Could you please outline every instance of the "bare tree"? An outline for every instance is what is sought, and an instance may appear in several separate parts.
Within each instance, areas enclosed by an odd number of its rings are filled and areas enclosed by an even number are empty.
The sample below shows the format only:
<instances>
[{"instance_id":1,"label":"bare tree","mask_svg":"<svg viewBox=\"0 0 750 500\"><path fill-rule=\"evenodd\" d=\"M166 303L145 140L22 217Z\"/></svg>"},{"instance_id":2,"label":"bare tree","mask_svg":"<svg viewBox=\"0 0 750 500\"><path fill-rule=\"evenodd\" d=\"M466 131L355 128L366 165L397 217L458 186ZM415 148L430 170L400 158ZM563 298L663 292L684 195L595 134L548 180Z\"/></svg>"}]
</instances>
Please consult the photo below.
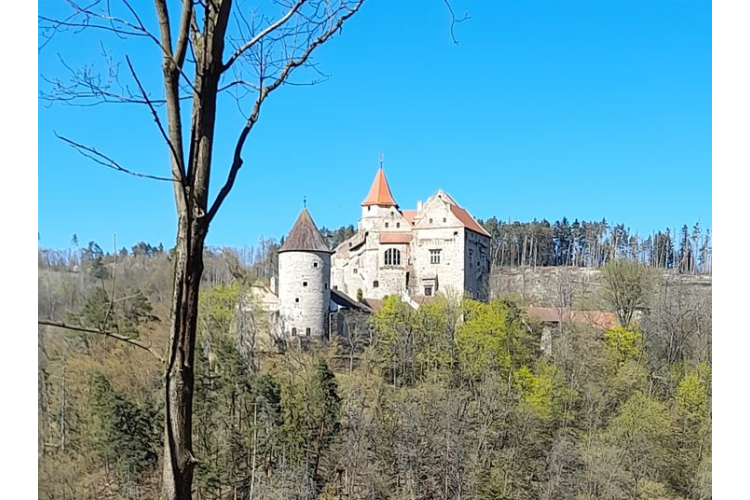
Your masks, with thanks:
<instances>
[{"instance_id":1,"label":"bare tree","mask_svg":"<svg viewBox=\"0 0 750 500\"><path fill-rule=\"evenodd\" d=\"M644 309L648 305L648 300L653 293L657 285L657 278L653 269L645 265L630 261L620 260L613 260L604 266L601 273L602 289L605 300L617 316L621 326L629 327L636 311Z\"/></svg>"},{"instance_id":2,"label":"bare tree","mask_svg":"<svg viewBox=\"0 0 750 500\"><path fill-rule=\"evenodd\" d=\"M166 499L190 499L195 461L192 450L192 415L196 329L199 290L203 268L203 250L210 225L233 187L238 173L244 163L243 148L260 115L261 108L267 98L281 86L297 83L289 78L303 67L307 84L316 83L323 77L311 59L313 52L331 39L361 7L364 0L276 0L270 7L253 9L228 0L182 1L176 14L170 11L167 0L155 0L157 26L149 26L144 12L140 12L127 0L113 2L97 0L83 4L68 0L69 16L54 18L39 16L40 31L46 45L63 32L102 31L119 40L137 38L149 40L160 54L163 90L151 93L126 51L123 64L115 63L111 54L102 48L106 71L97 75L90 67L75 69L66 65L68 78L46 78L47 86L40 94L41 100L82 106L106 103L142 104L148 109L167 148L171 167L170 176L148 174L125 166L96 148L66 137L60 138L90 159L108 168L143 178L170 182L173 186L178 219L170 329L170 346L166 357L165 380L165 416L163 494ZM213 201L209 197L218 96L223 91L231 91L241 109L246 102L250 105L244 126L239 131L227 176ZM182 115L186 101L193 106L188 117Z\"/></svg>"}]
</instances>

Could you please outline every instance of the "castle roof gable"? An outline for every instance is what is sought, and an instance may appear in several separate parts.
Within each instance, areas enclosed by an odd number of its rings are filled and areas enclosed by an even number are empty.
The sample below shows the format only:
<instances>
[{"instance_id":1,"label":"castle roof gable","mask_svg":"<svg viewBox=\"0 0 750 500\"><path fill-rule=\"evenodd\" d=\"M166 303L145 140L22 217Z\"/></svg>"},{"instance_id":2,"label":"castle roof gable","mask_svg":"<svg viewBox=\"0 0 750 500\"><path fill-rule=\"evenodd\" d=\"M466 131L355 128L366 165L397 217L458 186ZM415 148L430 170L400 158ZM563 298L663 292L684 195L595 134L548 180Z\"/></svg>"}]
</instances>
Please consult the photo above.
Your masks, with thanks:
<instances>
[{"instance_id":1,"label":"castle roof gable","mask_svg":"<svg viewBox=\"0 0 750 500\"><path fill-rule=\"evenodd\" d=\"M454 215L463 224L466 229L470 230L482 235L490 237L492 236L465 210L457 205L450 205L451 211Z\"/></svg>"},{"instance_id":2,"label":"castle roof gable","mask_svg":"<svg viewBox=\"0 0 750 500\"><path fill-rule=\"evenodd\" d=\"M307 251L330 252L328 245L316 226L311 216L305 207L301 212L286 239L284 243L279 250L279 252L292 251Z\"/></svg>"}]
</instances>

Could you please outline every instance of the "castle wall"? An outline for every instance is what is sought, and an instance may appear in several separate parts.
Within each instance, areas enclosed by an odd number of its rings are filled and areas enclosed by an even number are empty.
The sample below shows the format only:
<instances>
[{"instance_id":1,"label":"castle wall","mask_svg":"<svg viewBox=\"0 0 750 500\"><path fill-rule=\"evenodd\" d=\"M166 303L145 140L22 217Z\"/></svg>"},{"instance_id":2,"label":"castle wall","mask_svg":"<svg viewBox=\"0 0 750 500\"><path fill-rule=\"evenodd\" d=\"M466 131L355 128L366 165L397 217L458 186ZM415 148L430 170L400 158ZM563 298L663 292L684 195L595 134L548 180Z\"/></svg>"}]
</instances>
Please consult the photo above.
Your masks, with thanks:
<instances>
[{"instance_id":1,"label":"castle wall","mask_svg":"<svg viewBox=\"0 0 750 500\"><path fill-rule=\"evenodd\" d=\"M466 230L464 238L464 255L465 263L464 267L465 271L464 286L467 293L470 297L482 300L489 300L489 289L490 263L489 259L490 243L490 238L471 231Z\"/></svg>"},{"instance_id":2,"label":"castle wall","mask_svg":"<svg viewBox=\"0 0 750 500\"><path fill-rule=\"evenodd\" d=\"M412 263L414 278L410 286L412 295L426 295L425 287L432 287L432 294L453 289L454 293L462 293L464 289L464 228L460 221L454 216L445 200L439 194L429 199L414 219L414 231L415 237L412 243ZM432 256L435 251L439 252L439 262L435 263Z\"/></svg>"},{"instance_id":3,"label":"castle wall","mask_svg":"<svg viewBox=\"0 0 750 500\"><path fill-rule=\"evenodd\" d=\"M279 253L279 312L284 332L289 335L306 336L327 336L327 317L330 301L330 285L331 263L330 254L323 252L301 251L289 251Z\"/></svg>"},{"instance_id":4,"label":"castle wall","mask_svg":"<svg viewBox=\"0 0 750 500\"><path fill-rule=\"evenodd\" d=\"M408 293L413 296L434 295L443 291L462 295L467 292L470 296L484 300L488 299L489 259L489 238L466 229L463 221L459 219L451 208L457 202L444 192L438 190L424 205L420 204L410 223L396 207L363 206L358 233L338 247L332 259L332 282L340 291L356 298L360 289L363 297L381 299L387 295ZM401 254L400 265L386 265L385 253L390 249L397 249ZM439 258L434 254L439 251Z\"/></svg>"}]
</instances>

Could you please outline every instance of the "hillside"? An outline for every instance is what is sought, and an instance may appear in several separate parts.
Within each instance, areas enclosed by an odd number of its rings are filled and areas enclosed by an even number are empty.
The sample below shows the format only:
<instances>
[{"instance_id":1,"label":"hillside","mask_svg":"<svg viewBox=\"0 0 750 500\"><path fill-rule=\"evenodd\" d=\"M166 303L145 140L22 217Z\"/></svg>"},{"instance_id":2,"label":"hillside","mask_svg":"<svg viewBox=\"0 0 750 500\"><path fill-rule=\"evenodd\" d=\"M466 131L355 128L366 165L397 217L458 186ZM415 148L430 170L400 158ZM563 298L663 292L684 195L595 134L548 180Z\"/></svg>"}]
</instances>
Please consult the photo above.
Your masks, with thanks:
<instances>
[{"instance_id":1,"label":"hillside","mask_svg":"<svg viewBox=\"0 0 750 500\"><path fill-rule=\"evenodd\" d=\"M511 294L519 296L530 305L548 307L555 307L559 301L561 287L570 287L576 300L575 306L583 308L594 306L601 295L601 269L563 266L541 267L502 267L496 266L493 270L490 282L492 297L504 294ZM712 289L712 275L679 274L673 270L658 270L661 287L675 287L687 293L710 297Z\"/></svg>"}]
</instances>

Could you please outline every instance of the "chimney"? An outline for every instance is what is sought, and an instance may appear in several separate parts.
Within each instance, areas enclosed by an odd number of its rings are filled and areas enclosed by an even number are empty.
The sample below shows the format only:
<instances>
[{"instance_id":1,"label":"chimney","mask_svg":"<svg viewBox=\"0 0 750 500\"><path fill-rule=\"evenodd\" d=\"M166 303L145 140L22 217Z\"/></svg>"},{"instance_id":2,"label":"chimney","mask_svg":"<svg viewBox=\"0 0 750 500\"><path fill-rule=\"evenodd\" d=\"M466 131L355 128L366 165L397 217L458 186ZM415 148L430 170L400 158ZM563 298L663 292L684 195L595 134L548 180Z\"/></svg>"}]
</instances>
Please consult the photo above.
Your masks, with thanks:
<instances>
[{"instance_id":1,"label":"chimney","mask_svg":"<svg viewBox=\"0 0 750 500\"><path fill-rule=\"evenodd\" d=\"M421 211L423 206L423 204L421 200L420 199L417 203L417 212Z\"/></svg>"}]
</instances>

